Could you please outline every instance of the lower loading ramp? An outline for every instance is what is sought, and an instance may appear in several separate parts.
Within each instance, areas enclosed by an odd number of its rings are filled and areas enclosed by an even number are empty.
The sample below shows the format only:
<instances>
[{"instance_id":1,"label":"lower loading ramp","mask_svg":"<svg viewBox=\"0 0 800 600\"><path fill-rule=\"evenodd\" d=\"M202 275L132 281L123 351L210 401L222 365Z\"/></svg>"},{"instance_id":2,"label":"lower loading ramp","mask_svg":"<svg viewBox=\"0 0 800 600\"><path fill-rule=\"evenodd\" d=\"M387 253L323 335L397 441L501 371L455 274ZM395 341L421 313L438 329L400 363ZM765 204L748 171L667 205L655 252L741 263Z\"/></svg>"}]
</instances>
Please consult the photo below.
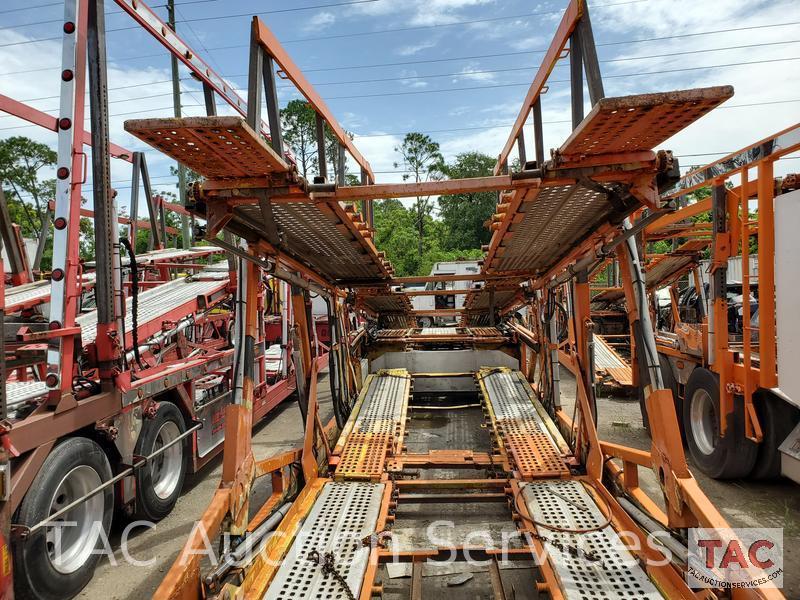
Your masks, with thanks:
<instances>
[{"instance_id":1,"label":"lower loading ramp","mask_svg":"<svg viewBox=\"0 0 800 600\"><path fill-rule=\"evenodd\" d=\"M344 429L341 438L344 442L335 475L337 480L349 479L379 480L384 472L386 459L400 444L402 440L411 384L410 375L404 370L391 370L369 376L363 389L361 398Z\"/></svg>"},{"instance_id":2,"label":"lower loading ramp","mask_svg":"<svg viewBox=\"0 0 800 600\"><path fill-rule=\"evenodd\" d=\"M609 507L601 509L585 485L578 480L551 480L522 484L522 496L531 518L536 524L536 533L546 540L544 544L567 600L595 600L599 598L606 600L639 599L654 600L663 598L637 561L623 543L619 535L608 521ZM580 552L563 551L564 548L579 548Z\"/></svg>"},{"instance_id":3,"label":"lower loading ramp","mask_svg":"<svg viewBox=\"0 0 800 600\"><path fill-rule=\"evenodd\" d=\"M361 542L376 531L386 484L361 482L326 482L265 595L264 600L303 600L313 598L343 599L349 597L340 580L330 574L324 573L319 561L332 556L334 569L344 580L353 597L359 598L370 555L370 547Z\"/></svg>"},{"instance_id":4,"label":"lower loading ramp","mask_svg":"<svg viewBox=\"0 0 800 600\"><path fill-rule=\"evenodd\" d=\"M566 477L571 475L562 455L561 447L566 451L565 444L561 446L557 441L558 433L548 427L536 406L528 385L519 372L504 368L481 369L477 376L495 434L501 447L504 447L515 468L523 479L550 477Z\"/></svg>"}]
</instances>

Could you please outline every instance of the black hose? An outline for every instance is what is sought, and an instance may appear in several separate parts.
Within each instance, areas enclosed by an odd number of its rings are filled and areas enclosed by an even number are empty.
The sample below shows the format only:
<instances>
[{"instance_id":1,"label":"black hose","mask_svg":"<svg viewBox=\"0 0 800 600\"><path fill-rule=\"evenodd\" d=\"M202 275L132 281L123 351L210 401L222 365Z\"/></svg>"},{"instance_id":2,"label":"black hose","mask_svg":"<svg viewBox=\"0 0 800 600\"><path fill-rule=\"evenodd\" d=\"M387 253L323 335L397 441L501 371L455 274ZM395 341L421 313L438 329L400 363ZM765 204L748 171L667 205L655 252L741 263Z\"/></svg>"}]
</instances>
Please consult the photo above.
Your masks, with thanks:
<instances>
[{"instance_id":1,"label":"black hose","mask_svg":"<svg viewBox=\"0 0 800 600\"><path fill-rule=\"evenodd\" d=\"M341 398L341 385L339 373L339 358L335 350L336 343L338 342L338 331L336 327L336 319L332 305L334 301L329 298L325 298L328 318L328 325L330 340L330 346L328 356L328 375L333 409L338 428L341 430L344 426L346 422L346 417L344 413Z\"/></svg>"},{"instance_id":2,"label":"black hose","mask_svg":"<svg viewBox=\"0 0 800 600\"><path fill-rule=\"evenodd\" d=\"M137 364L140 369L145 369L139 350L138 327L138 295L139 291L138 280L138 267L134 250L129 239L125 238L120 238L120 244L126 248L130 260L132 287L131 286L132 304L132 339L134 356Z\"/></svg>"}]
</instances>

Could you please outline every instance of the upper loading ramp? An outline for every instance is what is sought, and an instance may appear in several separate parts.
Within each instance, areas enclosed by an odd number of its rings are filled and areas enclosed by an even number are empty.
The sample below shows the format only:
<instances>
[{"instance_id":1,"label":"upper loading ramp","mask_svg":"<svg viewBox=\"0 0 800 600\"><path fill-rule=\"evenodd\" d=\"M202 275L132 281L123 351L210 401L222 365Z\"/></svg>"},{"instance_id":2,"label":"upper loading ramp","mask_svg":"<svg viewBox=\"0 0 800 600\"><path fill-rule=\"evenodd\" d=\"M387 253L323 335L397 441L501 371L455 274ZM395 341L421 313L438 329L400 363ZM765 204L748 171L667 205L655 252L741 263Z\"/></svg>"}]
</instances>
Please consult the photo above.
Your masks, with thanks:
<instances>
[{"instance_id":1,"label":"upper loading ramp","mask_svg":"<svg viewBox=\"0 0 800 600\"><path fill-rule=\"evenodd\" d=\"M212 227L224 225L232 232L252 242L263 240L332 281L365 279L376 280L389 279L390 266L377 252L366 226L352 211L348 211L337 202L316 202L303 192L306 182L295 173L293 167L277 154L268 143L239 117L192 117L180 119L169 118L126 121L125 130L194 170L208 180L196 190L195 197L204 191L203 198L195 206L195 211L207 218ZM281 193L275 189L272 176L283 175L290 187Z\"/></svg>"},{"instance_id":2,"label":"upper loading ramp","mask_svg":"<svg viewBox=\"0 0 800 600\"><path fill-rule=\"evenodd\" d=\"M733 95L730 85L692 90L601 99L564 144L554 154L554 158L545 164L541 186L512 192L503 198L498 213L503 216L492 239L485 263L486 273L545 273L572 247L608 223L618 223L645 199L658 171L653 162L652 149Z\"/></svg>"}]
</instances>

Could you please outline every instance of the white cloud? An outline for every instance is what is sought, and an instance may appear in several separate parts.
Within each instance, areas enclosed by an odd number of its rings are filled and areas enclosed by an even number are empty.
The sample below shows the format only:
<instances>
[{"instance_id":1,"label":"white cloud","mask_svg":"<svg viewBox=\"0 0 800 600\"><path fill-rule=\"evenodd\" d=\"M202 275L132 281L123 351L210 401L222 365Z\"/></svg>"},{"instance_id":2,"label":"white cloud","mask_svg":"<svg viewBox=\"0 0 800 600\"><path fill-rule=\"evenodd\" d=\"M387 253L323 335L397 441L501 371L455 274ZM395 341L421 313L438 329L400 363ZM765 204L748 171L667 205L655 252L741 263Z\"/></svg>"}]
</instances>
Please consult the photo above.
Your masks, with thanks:
<instances>
[{"instance_id":1,"label":"white cloud","mask_svg":"<svg viewBox=\"0 0 800 600\"><path fill-rule=\"evenodd\" d=\"M418 75L417 71L404 69L400 73L398 80L398 82L407 87L414 89L421 89L428 86L428 81L421 79L414 79Z\"/></svg>"},{"instance_id":2,"label":"white cloud","mask_svg":"<svg viewBox=\"0 0 800 600\"><path fill-rule=\"evenodd\" d=\"M477 63L472 63L468 66L463 67L457 76L452 79L455 84L462 81L483 82L491 82L495 80L495 74L490 72L490 69L482 68L477 65Z\"/></svg>"},{"instance_id":3,"label":"white cloud","mask_svg":"<svg viewBox=\"0 0 800 600\"><path fill-rule=\"evenodd\" d=\"M336 17L332 12L326 11L322 11L313 15L303 27L304 31L321 31L326 29L333 25L336 21Z\"/></svg>"},{"instance_id":4,"label":"white cloud","mask_svg":"<svg viewBox=\"0 0 800 600\"><path fill-rule=\"evenodd\" d=\"M437 42L432 40L428 40L419 43L410 45L404 46L395 51L397 54L403 56L411 56L416 54L423 50L435 47Z\"/></svg>"}]
</instances>

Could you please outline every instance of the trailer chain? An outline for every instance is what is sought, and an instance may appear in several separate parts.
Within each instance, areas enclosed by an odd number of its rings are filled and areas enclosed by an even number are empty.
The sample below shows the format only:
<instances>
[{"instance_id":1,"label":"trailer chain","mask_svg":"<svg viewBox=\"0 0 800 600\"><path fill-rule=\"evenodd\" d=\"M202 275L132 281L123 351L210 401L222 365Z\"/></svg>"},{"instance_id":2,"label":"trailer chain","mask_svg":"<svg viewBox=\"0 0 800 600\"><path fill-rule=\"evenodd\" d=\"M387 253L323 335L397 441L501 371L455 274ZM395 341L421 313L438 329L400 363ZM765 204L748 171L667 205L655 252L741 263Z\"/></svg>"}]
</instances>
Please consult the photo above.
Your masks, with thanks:
<instances>
[{"instance_id":1,"label":"trailer chain","mask_svg":"<svg viewBox=\"0 0 800 600\"><path fill-rule=\"evenodd\" d=\"M337 569L335 563L335 557L333 552L326 552L321 556L317 549L312 549L307 556L307 560L316 564L321 567L323 575L327 576L330 575L337 581L344 590L347 596L348 600L356 600L355 596L347 583L345 579Z\"/></svg>"},{"instance_id":2,"label":"trailer chain","mask_svg":"<svg viewBox=\"0 0 800 600\"><path fill-rule=\"evenodd\" d=\"M565 544L559 541L541 535L533 531L524 531L524 534L528 535L532 538L543 543L547 543L561 551L568 554L573 557L582 557L586 560L592 562L599 562L601 567L605 566L602 560L596 553L591 552L572 544Z\"/></svg>"}]
</instances>

